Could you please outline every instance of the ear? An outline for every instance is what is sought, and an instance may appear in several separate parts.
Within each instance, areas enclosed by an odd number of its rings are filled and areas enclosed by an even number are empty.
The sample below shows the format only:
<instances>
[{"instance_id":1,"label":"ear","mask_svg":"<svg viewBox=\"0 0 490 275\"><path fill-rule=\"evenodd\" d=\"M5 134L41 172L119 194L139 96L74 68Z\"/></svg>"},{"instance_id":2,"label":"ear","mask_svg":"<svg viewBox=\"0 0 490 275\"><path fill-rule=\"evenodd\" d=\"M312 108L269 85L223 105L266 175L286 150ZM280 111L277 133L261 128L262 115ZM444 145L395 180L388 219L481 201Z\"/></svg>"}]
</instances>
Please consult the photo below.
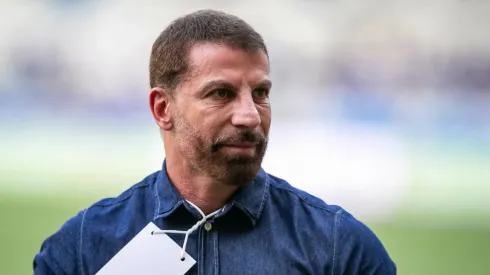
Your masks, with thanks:
<instances>
[{"instance_id":1,"label":"ear","mask_svg":"<svg viewBox=\"0 0 490 275\"><path fill-rule=\"evenodd\" d=\"M173 126L172 119L170 109L171 97L167 91L161 88L156 87L151 89L149 93L149 101L150 109L157 125L164 131L168 131L172 130Z\"/></svg>"}]
</instances>

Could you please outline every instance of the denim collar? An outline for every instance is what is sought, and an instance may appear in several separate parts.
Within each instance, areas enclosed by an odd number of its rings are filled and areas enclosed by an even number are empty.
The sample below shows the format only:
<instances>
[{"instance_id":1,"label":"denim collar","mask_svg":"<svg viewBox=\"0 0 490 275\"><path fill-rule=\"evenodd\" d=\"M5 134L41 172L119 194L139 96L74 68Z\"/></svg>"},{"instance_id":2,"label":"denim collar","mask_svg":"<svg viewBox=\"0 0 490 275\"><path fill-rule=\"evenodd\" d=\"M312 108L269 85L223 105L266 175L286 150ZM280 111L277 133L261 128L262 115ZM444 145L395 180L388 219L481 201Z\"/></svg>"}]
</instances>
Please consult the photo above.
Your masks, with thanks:
<instances>
[{"instance_id":1,"label":"denim collar","mask_svg":"<svg viewBox=\"0 0 490 275\"><path fill-rule=\"evenodd\" d=\"M249 184L239 189L235 194L230 202L224 207L222 212L216 215L216 218L226 215L230 209L234 208L244 213L251 223L252 227L256 224L260 218L269 195L269 189L268 174L261 168L253 181ZM171 215L180 207L185 206L189 209L185 200L178 192L169 179L166 169L166 162L164 161L161 171L159 172L153 188L154 192L155 206L154 219L166 218Z\"/></svg>"}]
</instances>

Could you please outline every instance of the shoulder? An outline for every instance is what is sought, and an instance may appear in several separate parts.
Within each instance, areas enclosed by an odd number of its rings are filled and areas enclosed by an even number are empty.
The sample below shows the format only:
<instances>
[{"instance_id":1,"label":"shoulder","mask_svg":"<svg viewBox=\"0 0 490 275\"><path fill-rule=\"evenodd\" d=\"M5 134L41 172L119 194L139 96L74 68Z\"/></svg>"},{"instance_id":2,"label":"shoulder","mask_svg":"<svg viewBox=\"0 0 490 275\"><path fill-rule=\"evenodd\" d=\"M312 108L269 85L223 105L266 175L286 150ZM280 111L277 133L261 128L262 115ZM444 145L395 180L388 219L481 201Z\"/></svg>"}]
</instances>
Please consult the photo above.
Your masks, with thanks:
<instances>
[{"instance_id":1,"label":"shoulder","mask_svg":"<svg viewBox=\"0 0 490 275\"><path fill-rule=\"evenodd\" d=\"M79 250L80 246L82 222L87 210L83 210L63 224L58 231L50 236L42 243L40 251L36 255L33 262L34 274L79 274L79 261L80 257Z\"/></svg>"},{"instance_id":2,"label":"shoulder","mask_svg":"<svg viewBox=\"0 0 490 275\"><path fill-rule=\"evenodd\" d=\"M333 245L329 247L330 252L333 256L333 267L337 274L396 274L396 268L381 242L371 229L340 206L328 204L319 198L293 186L284 180L269 174L269 179L271 196L278 196L277 203L284 203L283 207L294 207L295 217L301 211L300 215L307 216L309 227L324 235L324 239L328 239L330 241L324 241L317 235L317 243L325 244L332 243Z\"/></svg>"},{"instance_id":3,"label":"shoulder","mask_svg":"<svg viewBox=\"0 0 490 275\"><path fill-rule=\"evenodd\" d=\"M86 209L80 228L82 241L83 241L81 249L90 247L95 240L100 244L106 244L106 248L115 249L119 247L116 244L123 244L127 242L149 222L153 219L155 210L155 183L158 176L158 171L148 176L138 183L126 190L116 197L103 199L95 203ZM115 241L109 245L107 241ZM117 240L113 237L117 235ZM111 250L109 253L116 252Z\"/></svg>"},{"instance_id":4,"label":"shoulder","mask_svg":"<svg viewBox=\"0 0 490 275\"><path fill-rule=\"evenodd\" d=\"M98 201L88 208L88 210L96 210L108 207L110 207L125 203L126 202L131 199L136 199L140 196L144 194L152 185L156 181L159 172L154 172L156 173L151 174L119 195L117 197L107 198Z\"/></svg>"},{"instance_id":5,"label":"shoulder","mask_svg":"<svg viewBox=\"0 0 490 275\"><path fill-rule=\"evenodd\" d=\"M336 262L336 269L343 274L390 274L396 274L396 267L382 243L373 231L346 211L341 211L337 217L336 221L336 225L334 254Z\"/></svg>"},{"instance_id":6,"label":"shoulder","mask_svg":"<svg viewBox=\"0 0 490 275\"><path fill-rule=\"evenodd\" d=\"M278 195L292 203L295 203L299 205L326 217L335 218L335 216L344 211L340 206L328 204L321 199L307 192L302 190L295 187L290 184L285 180L270 174L268 174L268 181L270 185L271 196Z\"/></svg>"},{"instance_id":7,"label":"shoulder","mask_svg":"<svg viewBox=\"0 0 490 275\"><path fill-rule=\"evenodd\" d=\"M153 217L154 211L154 184L158 175L158 172L148 176L138 183L132 186L117 196L100 200L93 204L85 210L86 212L83 217L81 231L83 229L84 237L91 233L110 232L115 224L123 228L135 223L128 222L132 219L136 221L141 218L147 219L149 217Z\"/></svg>"},{"instance_id":8,"label":"shoulder","mask_svg":"<svg viewBox=\"0 0 490 275\"><path fill-rule=\"evenodd\" d=\"M120 235L131 237L130 232L134 231L135 222L128 222L136 216L142 219L147 218L142 216L152 216L153 214L147 204L153 201L145 198L152 195L151 188L156 179L158 172L147 177L138 183L134 185L116 197L103 199L93 204L65 222L58 230L44 241L39 252L35 257L34 262L34 268L35 274L81 274L84 269L85 248L91 246L91 241L96 240L107 239L106 236L114 235L114 230L117 230Z\"/></svg>"}]
</instances>

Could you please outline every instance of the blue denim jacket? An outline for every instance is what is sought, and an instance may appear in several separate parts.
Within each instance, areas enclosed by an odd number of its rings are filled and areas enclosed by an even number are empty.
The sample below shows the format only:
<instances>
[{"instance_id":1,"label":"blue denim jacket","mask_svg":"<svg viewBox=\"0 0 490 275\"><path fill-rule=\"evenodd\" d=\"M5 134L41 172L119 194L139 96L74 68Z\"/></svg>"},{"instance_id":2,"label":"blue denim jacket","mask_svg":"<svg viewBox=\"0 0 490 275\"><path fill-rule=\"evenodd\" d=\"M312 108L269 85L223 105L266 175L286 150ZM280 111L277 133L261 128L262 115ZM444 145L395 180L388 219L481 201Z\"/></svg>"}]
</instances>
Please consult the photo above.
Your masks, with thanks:
<instances>
[{"instance_id":1,"label":"blue denim jacket","mask_svg":"<svg viewBox=\"0 0 490 275\"><path fill-rule=\"evenodd\" d=\"M274 274L387 275L396 274L396 268L380 241L367 227L340 207L328 205L321 200L293 187L286 182L261 170L253 183L241 189L222 211L211 219L211 230L205 230L203 226L190 235L186 250L197 262L186 274ZM152 222L162 229L187 230L201 219L200 214L181 197L169 180L164 164L163 169L149 176L117 197L101 200L69 220L55 233L45 240L34 260L34 275L61 274L74 274L85 275L94 274L100 269L148 223ZM171 234L171 238L182 247L184 236Z\"/></svg>"}]
</instances>

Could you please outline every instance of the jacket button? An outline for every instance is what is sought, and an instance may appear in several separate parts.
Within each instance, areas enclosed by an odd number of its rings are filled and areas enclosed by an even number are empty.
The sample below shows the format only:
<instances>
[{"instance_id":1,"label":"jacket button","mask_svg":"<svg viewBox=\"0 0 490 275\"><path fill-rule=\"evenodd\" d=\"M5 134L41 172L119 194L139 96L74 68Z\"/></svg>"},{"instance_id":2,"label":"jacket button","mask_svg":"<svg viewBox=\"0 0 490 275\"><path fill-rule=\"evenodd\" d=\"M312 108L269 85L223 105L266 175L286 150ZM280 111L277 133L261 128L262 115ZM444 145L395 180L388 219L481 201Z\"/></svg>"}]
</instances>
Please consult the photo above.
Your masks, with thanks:
<instances>
[{"instance_id":1,"label":"jacket button","mask_svg":"<svg viewBox=\"0 0 490 275\"><path fill-rule=\"evenodd\" d=\"M212 224L208 222L207 221L204 225L204 229L207 231L210 231L212 228Z\"/></svg>"}]
</instances>

